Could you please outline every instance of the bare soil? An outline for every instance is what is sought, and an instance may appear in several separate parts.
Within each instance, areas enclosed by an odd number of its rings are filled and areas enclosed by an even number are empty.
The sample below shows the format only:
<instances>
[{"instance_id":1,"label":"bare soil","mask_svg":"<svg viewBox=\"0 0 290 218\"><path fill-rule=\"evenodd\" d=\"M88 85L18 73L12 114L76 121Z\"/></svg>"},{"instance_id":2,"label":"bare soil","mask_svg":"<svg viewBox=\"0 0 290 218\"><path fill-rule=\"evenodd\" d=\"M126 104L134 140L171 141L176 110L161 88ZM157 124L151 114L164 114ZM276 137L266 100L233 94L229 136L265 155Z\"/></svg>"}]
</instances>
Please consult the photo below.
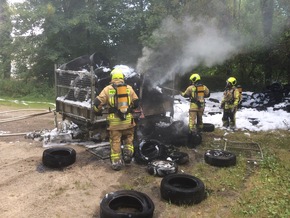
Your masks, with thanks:
<instances>
[{"instance_id":1,"label":"bare soil","mask_svg":"<svg viewBox=\"0 0 290 218\"><path fill-rule=\"evenodd\" d=\"M0 203L0 211L1 217L29 217L33 218L52 217L99 217L100 201L107 193L119 190L128 189L132 189L145 193L151 198L155 205L154 217L167 217L206 217L207 210L203 202L198 205L190 207L178 207L162 200L160 194L160 183L162 178L149 175L146 171L146 167L138 164L134 163L120 171L113 171L110 167L110 163L108 159L102 160L95 155L87 151L83 145L68 145L76 150L77 154L77 158L75 163L63 169L49 169L42 164L42 159L43 151L48 148L43 146L43 142L25 138L24 135L1 136L1 133L11 134L38 131L45 129L55 129L53 112L48 114L11 122L4 123L0 123ZM197 160L202 157L190 150L190 162L185 166L179 166L179 172L187 173ZM0 112L13 110L15 109L4 106L0 106ZM0 113L0 120L6 118L7 114ZM32 111L26 111L21 114L30 114ZM15 111L12 116L20 116Z\"/></svg>"}]
</instances>

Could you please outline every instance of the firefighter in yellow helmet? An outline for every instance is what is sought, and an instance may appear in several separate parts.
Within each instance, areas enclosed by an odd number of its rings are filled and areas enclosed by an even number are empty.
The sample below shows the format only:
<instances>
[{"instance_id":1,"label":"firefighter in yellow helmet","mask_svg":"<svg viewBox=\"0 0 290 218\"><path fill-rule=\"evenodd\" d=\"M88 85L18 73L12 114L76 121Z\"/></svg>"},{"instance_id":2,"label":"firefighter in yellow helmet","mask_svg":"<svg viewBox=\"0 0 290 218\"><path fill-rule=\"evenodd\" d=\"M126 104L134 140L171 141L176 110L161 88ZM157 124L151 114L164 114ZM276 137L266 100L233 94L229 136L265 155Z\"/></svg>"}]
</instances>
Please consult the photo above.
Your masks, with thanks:
<instances>
[{"instance_id":1,"label":"firefighter in yellow helmet","mask_svg":"<svg viewBox=\"0 0 290 218\"><path fill-rule=\"evenodd\" d=\"M191 138L191 135L201 131L203 127L203 122L202 117L204 112L205 106L205 102L204 98L206 98L210 96L210 92L208 88L204 85L201 82L201 78L199 74L195 73L191 75L189 79L191 83L191 85L187 87L187 89L183 92L180 94L184 97L189 97L190 99L189 120L189 139ZM187 142L191 144L190 140Z\"/></svg>"},{"instance_id":2,"label":"firefighter in yellow helmet","mask_svg":"<svg viewBox=\"0 0 290 218\"><path fill-rule=\"evenodd\" d=\"M124 76L121 69L115 68L111 73L111 80L110 84L106 86L96 98L94 102L94 110L99 116L101 112L104 105L107 105L109 114L108 114L107 118L109 125L108 129L109 133L111 152L110 156L112 169L116 170L120 170L124 164L130 164L134 153L134 148L133 144L135 123L130 110L135 109L139 106L139 100L137 95L133 89L130 85L126 85L124 81ZM123 152L121 146L122 142L124 143Z\"/></svg>"},{"instance_id":3,"label":"firefighter in yellow helmet","mask_svg":"<svg viewBox=\"0 0 290 218\"><path fill-rule=\"evenodd\" d=\"M240 102L241 98L240 92L236 86L237 82L236 78L232 77L229 77L226 81L226 85L221 103L221 107L223 110L223 114L222 118L223 126L227 128L230 127L231 129L235 129L236 127L236 114L239 102Z\"/></svg>"}]
</instances>

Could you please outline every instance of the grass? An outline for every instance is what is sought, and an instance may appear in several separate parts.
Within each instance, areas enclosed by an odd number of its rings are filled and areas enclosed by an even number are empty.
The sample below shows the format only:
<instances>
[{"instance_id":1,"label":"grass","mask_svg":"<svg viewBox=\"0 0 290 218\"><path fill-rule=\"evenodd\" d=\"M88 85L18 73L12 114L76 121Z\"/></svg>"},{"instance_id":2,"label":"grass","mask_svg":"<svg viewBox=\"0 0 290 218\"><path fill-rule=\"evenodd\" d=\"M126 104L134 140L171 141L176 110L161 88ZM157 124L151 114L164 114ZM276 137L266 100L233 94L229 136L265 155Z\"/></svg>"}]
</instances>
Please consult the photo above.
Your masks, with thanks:
<instances>
[{"instance_id":1,"label":"grass","mask_svg":"<svg viewBox=\"0 0 290 218\"><path fill-rule=\"evenodd\" d=\"M243 132L237 132L224 136L229 140L240 141L242 146L247 142L253 142L257 143L261 146L264 156L263 161L254 163L247 161L247 157L242 153L237 156L238 162L236 166L228 168L218 168L209 166L201 162L192 170L192 174L201 178L207 186L208 199L217 210L223 207L226 201L229 204L231 209L227 212L228 217L290 217L290 173L289 148L290 136L289 131L273 131L269 132L263 132L251 133L247 135ZM209 145L213 137L206 137L203 144ZM223 132L217 129L214 134L218 137L223 137ZM210 216L214 217L214 213Z\"/></svg>"},{"instance_id":2,"label":"grass","mask_svg":"<svg viewBox=\"0 0 290 218\"><path fill-rule=\"evenodd\" d=\"M12 107L18 109L47 109L49 108L54 109L55 107L55 102L53 101L41 101L27 100L17 99L17 100L7 97L0 97L0 102L2 106Z\"/></svg>"},{"instance_id":3,"label":"grass","mask_svg":"<svg viewBox=\"0 0 290 218\"><path fill-rule=\"evenodd\" d=\"M47 84L32 80L30 81L8 79L0 81L0 101L1 105L10 106L20 108L43 108L54 107L55 101L55 91L53 87L49 87Z\"/></svg>"},{"instance_id":4,"label":"grass","mask_svg":"<svg viewBox=\"0 0 290 218\"><path fill-rule=\"evenodd\" d=\"M195 176L202 180L206 187L207 198L198 205L188 206L178 206L165 202L159 200L155 201L157 214L157 217L175 218L208 217L277 217L282 218L290 217L290 160L289 156L290 150L290 132L285 130L261 132L249 132L239 131L225 135L223 130L217 129L211 133L204 133L202 144L199 146L196 154L191 150L180 146L180 150L190 154L190 163L186 165L179 165L179 172L187 173ZM203 159L203 155L206 150L216 148L223 149L223 139L230 141L240 142L242 147L249 143L255 143L259 144L263 152L263 160L255 163L246 161L248 160L247 152L243 152L237 153L237 165L232 167L226 168L213 167L205 163ZM141 190L151 196L156 196L156 190L159 186L161 178L151 176L146 174L138 168L135 172L131 170L126 175L133 174L132 179L126 178L126 182L122 183L122 189L130 189ZM6 98L0 101L1 105L12 106L18 108L45 108L52 107L53 101L48 101L44 100L40 103L33 98L17 102L10 98ZM90 184L83 184L77 181L74 185L77 189L86 190ZM61 188L55 192L56 196L64 193L65 189ZM154 185L155 189L151 189Z\"/></svg>"},{"instance_id":5,"label":"grass","mask_svg":"<svg viewBox=\"0 0 290 218\"><path fill-rule=\"evenodd\" d=\"M224 136L224 131L216 129L213 133L203 133L203 143L199 146L196 154L191 150L184 147L180 147L181 150L190 154L190 163L186 165L179 165L179 173L183 172L197 177L203 181L206 187L207 198L198 205L188 206L178 206L174 205L169 202L156 202L159 212L156 216L161 218L166 217L182 218L201 217L277 217L285 218L290 216L290 161L289 157L290 147L289 148L290 136L289 131L251 132L247 132L238 131ZM236 152L237 158L237 165L231 167L223 168L211 166L205 163L203 159L203 155L206 150L216 148L213 145L214 138L226 139L241 143L241 146L247 145L244 143L256 143L260 145L263 152L264 157L262 161L248 161L247 151ZM127 180L123 188L132 188L141 190L145 187L151 187L160 182L160 178L152 177L138 177L139 182ZM256 155L254 158L262 156ZM151 195L157 195L152 192Z\"/></svg>"}]
</instances>

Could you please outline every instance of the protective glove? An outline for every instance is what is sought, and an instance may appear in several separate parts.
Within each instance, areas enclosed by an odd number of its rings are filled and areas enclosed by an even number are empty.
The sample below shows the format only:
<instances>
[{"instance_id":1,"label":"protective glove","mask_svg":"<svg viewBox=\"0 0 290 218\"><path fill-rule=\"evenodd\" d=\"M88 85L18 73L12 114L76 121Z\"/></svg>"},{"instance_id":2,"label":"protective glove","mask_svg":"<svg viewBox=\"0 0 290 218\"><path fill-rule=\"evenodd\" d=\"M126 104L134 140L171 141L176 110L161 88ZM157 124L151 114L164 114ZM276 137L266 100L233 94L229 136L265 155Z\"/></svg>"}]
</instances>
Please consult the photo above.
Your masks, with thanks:
<instances>
[{"instance_id":1,"label":"protective glove","mask_svg":"<svg viewBox=\"0 0 290 218\"><path fill-rule=\"evenodd\" d=\"M102 110L97 108L94 104L93 109L94 111L96 116L102 116Z\"/></svg>"},{"instance_id":2,"label":"protective glove","mask_svg":"<svg viewBox=\"0 0 290 218\"><path fill-rule=\"evenodd\" d=\"M132 109L137 109L139 106L139 99L137 99L133 101L132 105Z\"/></svg>"},{"instance_id":3,"label":"protective glove","mask_svg":"<svg viewBox=\"0 0 290 218\"><path fill-rule=\"evenodd\" d=\"M232 113L236 112L237 108L235 105L231 110Z\"/></svg>"},{"instance_id":4,"label":"protective glove","mask_svg":"<svg viewBox=\"0 0 290 218\"><path fill-rule=\"evenodd\" d=\"M220 109L224 109L225 105L225 103L221 103L220 108Z\"/></svg>"}]
</instances>

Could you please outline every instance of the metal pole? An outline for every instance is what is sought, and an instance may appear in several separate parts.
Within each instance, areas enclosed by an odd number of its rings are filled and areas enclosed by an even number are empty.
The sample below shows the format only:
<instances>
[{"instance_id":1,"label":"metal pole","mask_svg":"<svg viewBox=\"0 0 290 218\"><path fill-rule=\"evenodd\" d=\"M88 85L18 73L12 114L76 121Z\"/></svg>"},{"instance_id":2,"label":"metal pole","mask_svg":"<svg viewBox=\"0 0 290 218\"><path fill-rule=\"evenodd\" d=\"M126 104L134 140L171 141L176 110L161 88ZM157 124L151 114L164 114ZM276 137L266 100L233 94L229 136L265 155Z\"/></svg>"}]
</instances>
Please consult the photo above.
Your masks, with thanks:
<instances>
[{"instance_id":1,"label":"metal pole","mask_svg":"<svg viewBox=\"0 0 290 218\"><path fill-rule=\"evenodd\" d=\"M57 94L58 91L57 86L57 66L58 65L54 64L54 69L55 83L55 102L58 96L58 92ZM57 129L58 131L58 127L57 114L55 110L54 113L55 120L54 123L55 121L55 126Z\"/></svg>"},{"instance_id":2,"label":"metal pole","mask_svg":"<svg viewBox=\"0 0 290 218\"><path fill-rule=\"evenodd\" d=\"M93 109L93 105L95 97L95 77L94 73L93 66L91 66L91 103L90 118L90 119L92 123L94 118Z\"/></svg>"}]
</instances>

